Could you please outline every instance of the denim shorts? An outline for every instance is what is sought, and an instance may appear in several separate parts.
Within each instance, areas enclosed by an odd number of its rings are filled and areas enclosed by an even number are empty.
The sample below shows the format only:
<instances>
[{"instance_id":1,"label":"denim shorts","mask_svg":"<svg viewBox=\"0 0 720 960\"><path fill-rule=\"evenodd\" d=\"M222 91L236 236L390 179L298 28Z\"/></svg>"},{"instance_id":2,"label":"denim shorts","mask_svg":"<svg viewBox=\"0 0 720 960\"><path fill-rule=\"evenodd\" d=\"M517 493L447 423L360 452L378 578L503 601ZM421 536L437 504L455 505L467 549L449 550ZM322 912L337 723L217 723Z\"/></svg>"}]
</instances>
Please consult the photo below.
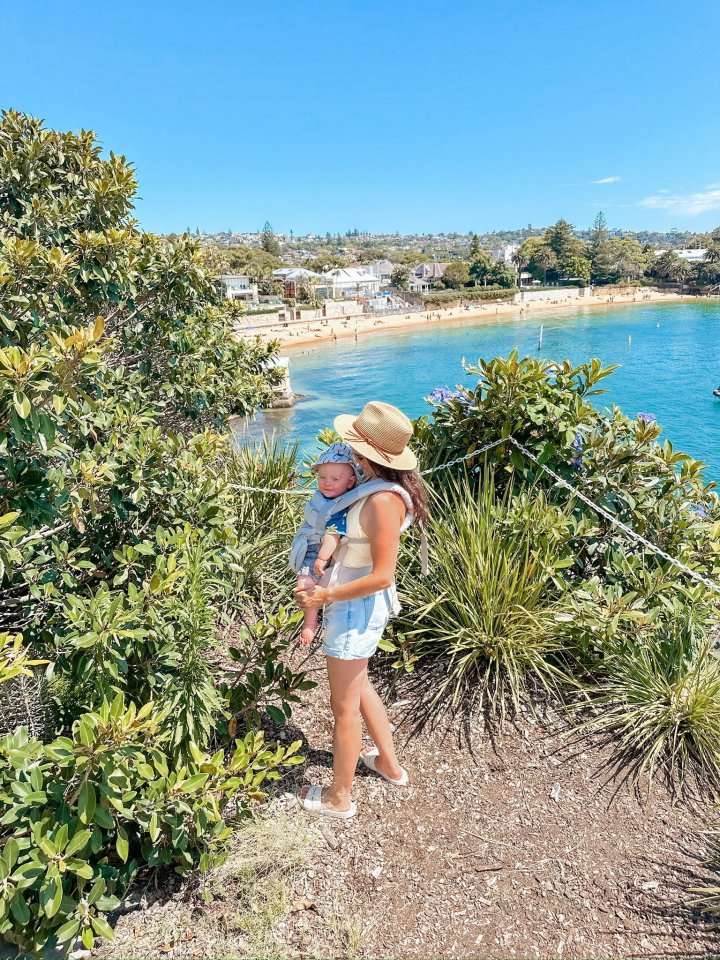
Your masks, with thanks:
<instances>
[{"instance_id":1,"label":"denim shorts","mask_svg":"<svg viewBox=\"0 0 720 960\"><path fill-rule=\"evenodd\" d=\"M327 656L343 660L368 659L374 654L390 617L395 613L395 602L390 590L383 590L369 596L348 601L337 601L326 606L324 613L324 633L322 649Z\"/></svg>"}]
</instances>

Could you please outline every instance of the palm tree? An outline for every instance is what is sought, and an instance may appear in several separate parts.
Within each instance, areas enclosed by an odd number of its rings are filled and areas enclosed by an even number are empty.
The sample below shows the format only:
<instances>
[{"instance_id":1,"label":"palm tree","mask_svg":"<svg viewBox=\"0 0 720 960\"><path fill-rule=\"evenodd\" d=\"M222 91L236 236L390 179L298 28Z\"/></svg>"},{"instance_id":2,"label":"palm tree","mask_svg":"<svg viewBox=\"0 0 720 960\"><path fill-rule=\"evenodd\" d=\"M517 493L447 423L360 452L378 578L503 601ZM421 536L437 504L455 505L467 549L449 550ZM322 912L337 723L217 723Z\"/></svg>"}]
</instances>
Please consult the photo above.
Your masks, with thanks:
<instances>
[{"instance_id":1,"label":"palm tree","mask_svg":"<svg viewBox=\"0 0 720 960\"><path fill-rule=\"evenodd\" d=\"M521 274L524 269L529 263L529 259L527 255L523 250L521 245L513 254L511 258L512 262L517 270L517 286L521 287Z\"/></svg>"},{"instance_id":2,"label":"palm tree","mask_svg":"<svg viewBox=\"0 0 720 960\"><path fill-rule=\"evenodd\" d=\"M669 275L675 281L680 282L681 288L681 294L684 290L684 282L692 271L691 265L685 260L676 255L675 261L671 266L671 271Z\"/></svg>"},{"instance_id":3,"label":"palm tree","mask_svg":"<svg viewBox=\"0 0 720 960\"><path fill-rule=\"evenodd\" d=\"M688 262L682 258L674 250L667 250L660 255L655 262L654 269L662 276L668 279L676 282L680 282L682 291L684 287L684 282L692 271L692 268Z\"/></svg>"},{"instance_id":4,"label":"palm tree","mask_svg":"<svg viewBox=\"0 0 720 960\"><path fill-rule=\"evenodd\" d=\"M542 246L537 252L534 257L534 261L538 268L542 269L544 277L543 282L547 286L547 271L557 265L557 259L553 251L548 246Z\"/></svg>"}]
</instances>

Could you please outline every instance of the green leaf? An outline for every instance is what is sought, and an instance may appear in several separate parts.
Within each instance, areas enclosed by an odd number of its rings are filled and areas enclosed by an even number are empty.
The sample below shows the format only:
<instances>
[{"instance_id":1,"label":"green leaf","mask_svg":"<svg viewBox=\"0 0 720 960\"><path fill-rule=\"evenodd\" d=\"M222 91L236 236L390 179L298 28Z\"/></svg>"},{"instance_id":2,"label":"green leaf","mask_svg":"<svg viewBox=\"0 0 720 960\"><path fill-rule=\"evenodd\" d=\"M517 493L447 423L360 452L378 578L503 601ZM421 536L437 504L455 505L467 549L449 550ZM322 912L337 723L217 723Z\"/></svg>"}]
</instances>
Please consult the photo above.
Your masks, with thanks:
<instances>
[{"instance_id":1,"label":"green leaf","mask_svg":"<svg viewBox=\"0 0 720 960\"><path fill-rule=\"evenodd\" d=\"M55 933L55 934L61 944L75 937L80 928L81 920L73 918L61 926Z\"/></svg>"},{"instance_id":2,"label":"green leaf","mask_svg":"<svg viewBox=\"0 0 720 960\"><path fill-rule=\"evenodd\" d=\"M273 705L266 705L266 712L275 723L280 724L284 724L285 720L285 716L283 711L277 707Z\"/></svg>"},{"instance_id":3,"label":"green leaf","mask_svg":"<svg viewBox=\"0 0 720 960\"><path fill-rule=\"evenodd\" d=\"M69 843L65 851L65 856L70 857L85 848L85 847L89 842L92 834L89 829L86 829L77 831Z\"/></svg>"},{"instance_id":4,"label":"green leaf","mask_svg":"<svg viewBox=\"0 0 720 960\"><path fill-rule=\"evenodd\" d=\"M45 888L48 892L44 905L44 912L48 918L53 917L58 911L62 902L63 892L62 882L59 877L55 877L48 881L47 887ZM43 897L41 892L41 906Z\"/></svg>"},{"instance_id":5,"label":"green leaf","mask_svg":"<svg viewBox=\"0 0 720 960\"><path fill-rule=\"evenodd\" d=\"M6 863L9 869L11 871L18 859L20 849L16 839L14 837L10 837L7 841L3 850L3 854L2 858Z\"/></svg>"},{"instance_id":6,"label":"green leaf","mask_svg":"<svg viewBox=\"0 0 720 960\"><path fill-rule=\"evenodd\" d=\"M182 787L183 791L187 793L195 792L205 785L209 775L202 773L194 775L183 782Z\"/></svg>"},{"instance_id":7,"label":"green leaf","mask_svg":"<svg viewBox=\"0 0 720 960\"><path fill-rule=\"evenodd\" d=\"M93 948L95 940L93 931L90 926L85 926L82 931L81 937L83 945L90 950Z\"/></svg>"},{"instance_id":8,"label":"green leaf","mask_svg":"<svg viewBox=\"0 0 720 960\"><path fill-rule=\"evenodd\" d=\"M395 652L398 648L392 641L387 638L382 638L378 644L378 648L386 652Z\"/></svg>"},{"instance_id":9,"label":"green leaf","mask_svg":"<svg viewBox=\"0 0 720 960\"><path fill-rule=\"evenodd\" d=\"M148 830L151 839L153 843L156 841L160 834L160 829L158 824L158 820L157 813L153 812L150 819Z\"/></svg>"},{"instance_id":10,"label":"green leaf","mask_svg":"<svg viewBox=\"0 0 720 960\"><path fill-rule=\"evenodd\" d=\"M91 880L94 874L94 870L91 864L85 861L75 858L71 858L66 861L66 868L80 877L87 880Z\"/></svg>"},{"instance_id":11,"label":"green leaf","mask_svg":"<svg viewBox=\"0 0 720 960\"><path fill-rule=\"evenodd\" d=\"M82 787L78 800L78 813L80 821L85 824L90 824L93 820L97 802L95 788L91 783L85 782Z\"/></svg>"},{"instance_id":12,"label":"green leaf","mask_svg":"<svg viewBox=\"0 0 720 960\"><path fill-rule=\"evenodd\" d=\"M26 419L29 415L31 410L31 405L29 400L25 394L21 392L15 392L13 395L13 404L17 413L22 419Z\"/></svg>"},{"instance_id":13,"label":"green leaf","mask_svg":"<svg viewBox=\"0 0 720 960\"><path fill-rule=\"evenodd\" d=\"M114 940L115 936L114 932L110 926L104 918L98 915L93 917L91 922L94 930L100 936L108 940Z\"/></svg>"},{"instance_id":14,"label":"green leaf","mask_svg":"<svg viewBox=\"0 0 720 960\"><path fill-rule=\"evenodd\" d=\"M20 925L24 925L29 922L31 915L28 907L22 894L17 890L10 904L10 910L15 919Z\"/></svg>"},{"instance_id":15,"label":"green leaf","mask_svg":"<svg viewBox=\"0 0 720 960\"><path fill-rule=\"evenodd\" d=\"M126 863L129 855L129 842L127 832L124 827L120 826L118 829L116 841L116 850L123 863Z\"/></svg>"},{"instance_id":16,"label":"green leaf","mask_svg":"<svg viewBox=\"0 0 720 960\"><path fill-rule=\"evenodd\" d=\"M101 828L108 830L113 829L114 825L114 820L109 811L105 807L98 805L95 810L94 815L94 822L98 824Z\"/></svg>"}]
</instances>

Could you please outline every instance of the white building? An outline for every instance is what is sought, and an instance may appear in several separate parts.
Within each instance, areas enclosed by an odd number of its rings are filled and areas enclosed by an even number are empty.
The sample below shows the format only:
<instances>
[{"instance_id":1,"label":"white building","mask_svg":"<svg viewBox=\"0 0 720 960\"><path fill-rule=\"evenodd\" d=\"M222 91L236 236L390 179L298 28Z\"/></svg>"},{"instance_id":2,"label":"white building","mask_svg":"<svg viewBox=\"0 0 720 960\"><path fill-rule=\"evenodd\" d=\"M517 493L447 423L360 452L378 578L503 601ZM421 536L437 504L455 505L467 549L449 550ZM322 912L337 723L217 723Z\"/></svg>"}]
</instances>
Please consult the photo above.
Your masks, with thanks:
<instances>
[{"instance_id":1,"label":"white building","mask_svg":"<svg viewBox=\"0 0 720 960\"><path fill-rule=\"evenodd\" d=\"M244 302L256 304L258 301L258 288L256 284L250 283L248 276L242 275L220 275L217 280L224 286L224 294L228 299L235 300L240 300Z\"/></svg>"},{"instance_id":2,"label":"white building","mask_svg":"<svg viewBox=\"0 0 720 960\"><path fill-rule=\"evenodd\" d=\"M274 270L272 275L274 279L284 282L284 295L288 298L297 299L308 294L311 289L316 296L322 299L329 299L332 295L331 287L323 275L301 267L289 267Z\"/></svg>"},{"instance_id":3,"label":"white building","mask_svg":"<svg viewBox=\"0 0 720 960\"><path fill-rule=\"evenodd\" d=\"M512 257L519 248L520 244L506 244L490 251L492 259L497 262L508 263L512 263Z\"/></svg>"},{"instance_id":4,"label":"white building","mask_svg":"<svg viewBox=\"0 0 720 960\"><path fill-rule=\"evenodd\" d=\"M332 298L337 299L359 296L372 296L378 293L380 285L380 279L364 268L347 267L349 268L338 268L324 273L323 277L332 288Z\"/></svg>"},{"instance_id":5,"label":"white building","mask_svg":"<svg viewBox=\"0 0 720 960\"><path fill-rule=\"evenodd\" d=\"M677 256L691 264L697 264L704 261L707 252L707 248L684 248L682 249L677 249L673 251ZM658 249L653 251L656 256L669 252L665 249Z\"/></svg>"}]
</instances>

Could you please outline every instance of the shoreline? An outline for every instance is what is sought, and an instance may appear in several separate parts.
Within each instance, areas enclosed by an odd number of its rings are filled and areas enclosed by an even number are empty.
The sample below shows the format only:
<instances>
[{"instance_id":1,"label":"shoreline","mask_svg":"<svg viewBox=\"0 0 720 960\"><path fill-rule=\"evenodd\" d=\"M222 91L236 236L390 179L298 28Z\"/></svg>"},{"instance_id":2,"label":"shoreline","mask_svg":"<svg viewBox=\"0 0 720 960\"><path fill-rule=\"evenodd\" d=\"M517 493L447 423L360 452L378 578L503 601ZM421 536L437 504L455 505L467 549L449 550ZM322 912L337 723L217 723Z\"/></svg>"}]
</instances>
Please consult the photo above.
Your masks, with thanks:
<instances>
[{"instance_id":1,"label":"shoreline","mask_svg":"<svg viewBox=\"0 0 720 960\"><path fill-rule=\"evenodd\" d=\"M485 320L488 324L504 318L526 319L530 316L589 307L610 307L663 302L672 303L698 300L697 296L648 290L641 288L626 293L578 298L559 297L555 300L529 301L519 305L514 303L471 305L470 309L458 307L397 314L382 318L365 313L357 318L357 336L422 327L428 324L441 324L449 322ZM254 339L258 337L269 340L279 340L282 350L321 344L356 337L355 317L335 317L324 320L314 320L296 330L276 324L259 331L239 333L240 338Z\"/></svg>"}]
</instances>

